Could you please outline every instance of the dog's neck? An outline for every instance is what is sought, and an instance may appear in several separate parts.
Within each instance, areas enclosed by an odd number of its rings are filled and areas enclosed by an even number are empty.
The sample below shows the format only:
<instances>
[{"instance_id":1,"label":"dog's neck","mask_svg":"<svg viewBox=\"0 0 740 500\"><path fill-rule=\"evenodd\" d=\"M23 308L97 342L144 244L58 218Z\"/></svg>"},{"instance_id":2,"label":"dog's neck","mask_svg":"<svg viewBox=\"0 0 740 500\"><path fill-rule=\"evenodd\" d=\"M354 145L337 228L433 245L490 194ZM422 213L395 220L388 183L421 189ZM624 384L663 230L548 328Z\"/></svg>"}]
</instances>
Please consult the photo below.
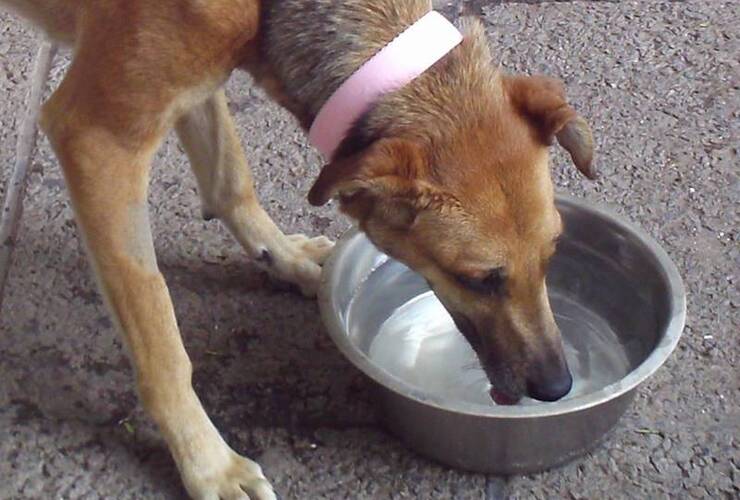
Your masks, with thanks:
<instances>
[{"instance_id":1,"label":"dog's neck","mask_svg":"<svg viewBox=\"0 0 740 500\"><path fill-rule=\"evenodd\" d=\"M309 134L310 141L322 154L326 159L330 160L352 126L382 97L403 88L436 64L462 42L462 34L437 11L431 11L399 35L346 80L324 105L312 124Z\"/></svg>"},{"instance_id":2,"label":"dog's neck","mask_svg":"<svg viewBox=\"0 0 740 500\"><path fill-rule=\"evenodd\" d=\"M350 0L342 2L327 0L268 0L263 3L264 13L260 48L262 60L268 63L271 82L266 86L281 95L277 99L296 116L305 128L309 127L324 104L339 87L368 60L407 28L432 9L429 0ZM458 117L467 116L466 122L478 113L486 112L486 99L495 79L495 72L490 63L490 54L482 27L476 21L464 20L458 24L466 40L433 68L402 89L384 96L358 121L338 150L337 157L354 153L381 137L391 135L419 135L422 140L435 140L434 134L459 128ZM439 95L440 80L453 91ZM454 92L455 86L465 85L464 91Z\"/></svg>"},{"instance_id":3,"label":"dog's neck","mask_svg":"<svg viewBox=\"0 0 740 500\"><path fill-rule=\"evenodd\" d=\"M301 106L300 112L310 115L312 120L332 94L367 61L412 24L432 9L429 0L349 0L338 2L331 0L263 0L263 12L261 46L263 59L269 62L275 77L280 81L283 91Z\"/></svg>"}]
</instances>

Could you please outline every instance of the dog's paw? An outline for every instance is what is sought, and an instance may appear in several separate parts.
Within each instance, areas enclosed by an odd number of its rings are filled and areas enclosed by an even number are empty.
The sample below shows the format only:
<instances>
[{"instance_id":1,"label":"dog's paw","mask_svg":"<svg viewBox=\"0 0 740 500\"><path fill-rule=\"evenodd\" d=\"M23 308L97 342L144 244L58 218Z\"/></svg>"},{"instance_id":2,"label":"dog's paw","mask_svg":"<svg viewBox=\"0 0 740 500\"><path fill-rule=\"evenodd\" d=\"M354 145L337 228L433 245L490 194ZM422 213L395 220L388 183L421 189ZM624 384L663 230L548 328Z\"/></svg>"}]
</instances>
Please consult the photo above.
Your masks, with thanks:
<instances>
[{"instance_id":1,"label":"dog's paw","mask_svg":"<svg viewBox=\"0 0 740 500\"><path fill-rule=\"evenodd\" d=\"M288 241L294 246L294 251L321 266L331 253L335 243L323 236L310 238L302 234L294 234L287 237Z\"/></svg>"},{"instance_id":2,"label":"dog's paw","mask_svg":"<svg viewBox=\"0 0 740 500\"><path fill-rule=\"evenodd\" d=\"M253 461L239 455L229 449L225 458L202 465L183 470L183 481L188 492L194 500L277 500L274 490L263 474L260 466Z\"/></svg>"},{"instance_id":3,"label":"dog's paw","mask_svg":"<svg viewBox=\"0 0 740 500\"><path fill-rule=\"evenodd\" d=\"M321 266L332 251L334 243L325 237L309 238L301 234L286 236L280 235L268 244L256 245L256 255L253 260L259 267L276 279L297 286L306 297L315 297L321 276Z\"/></svg>"},{"instance_id":4,"label":"dog's paw","mask_svg":"<svg viewBox=\"0 0 740 500\"><path fill-rule=\"evenodd\" d=\"M260 267L277 279L297 286L306 297L315 297L321 277L321 266L333 249L334 243L325 237L309 238L301 234L283 236L269 248L265 247L256 260Z\"/></svg>"}]
</instances>

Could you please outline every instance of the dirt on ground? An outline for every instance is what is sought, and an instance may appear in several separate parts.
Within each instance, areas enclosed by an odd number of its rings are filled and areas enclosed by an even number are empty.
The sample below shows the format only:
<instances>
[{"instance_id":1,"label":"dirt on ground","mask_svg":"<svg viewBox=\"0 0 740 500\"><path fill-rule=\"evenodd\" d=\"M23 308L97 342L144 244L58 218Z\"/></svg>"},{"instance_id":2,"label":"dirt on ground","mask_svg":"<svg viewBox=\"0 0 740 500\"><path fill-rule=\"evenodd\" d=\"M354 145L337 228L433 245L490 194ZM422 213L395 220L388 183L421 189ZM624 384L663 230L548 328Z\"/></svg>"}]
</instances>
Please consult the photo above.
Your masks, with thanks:
<instances>
[{"instance_id":1,"label":"dirt on ground","mask_svg":"<svg viewBox=\"0 0 740 500\"><path fill-rule=\"evenodd\" d=\"M641 226L660 241L680 269L688 294L688 321L683 337L671 360L639 389L634 403L601 447L567 465L541 474L500 478L461 472L434 464L406 449L378 425L369 383L343 359L326 335L315 304L260 275L220 223L202 221L196 188L182 149L170 137L156 158L150 198L157 253L171 290L185 342L195 366L195 386L216 425L237 450L258 460L284 499L713 498L737 498L740 494L738 332L740 248L738 242L740 187L738 164L739 7L737 1L649 1L474 2L483 14L497 60L508 70L550 74L566 81L570 102L591 122L596 138L601 179L593 183L580 178L560 151L555 156L553 173L558 190L611 207ZM0 498L129 499L176 499L184 496L174 464L134 396L131 368L97 291L81 247L58 164L44 138L35 154L22 228L0 321ZM265 206L286 232L338 237L350 223L331 208L311 209L304 198L322 163L291 117L272 103L240 72L228 82L227 91ZM0 14L0 180L9 178L38 35L10 15ZM61 53L53 67L52 87L58 84L69 62L68 54Z\"/></svg>"}]
</instances>

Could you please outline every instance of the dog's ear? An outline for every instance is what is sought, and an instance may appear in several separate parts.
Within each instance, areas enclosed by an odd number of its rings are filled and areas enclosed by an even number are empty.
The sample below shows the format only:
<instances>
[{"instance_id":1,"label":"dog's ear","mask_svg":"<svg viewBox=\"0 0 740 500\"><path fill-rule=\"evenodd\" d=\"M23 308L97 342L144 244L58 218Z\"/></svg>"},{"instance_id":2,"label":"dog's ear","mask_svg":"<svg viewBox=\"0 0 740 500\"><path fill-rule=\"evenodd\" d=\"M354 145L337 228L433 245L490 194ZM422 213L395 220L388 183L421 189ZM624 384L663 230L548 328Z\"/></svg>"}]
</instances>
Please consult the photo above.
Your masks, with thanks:
<instances>
[{"instance_id":1,"label":"dog's ear","mask_svg":"<svg viewBox=\"0 0 740 500\"><path fill-rule=\"evenodd\" d=\"M593 179L597 176L593 164L594 141L589 125L566 101L564 87L559 80L541 76L528 77L524 76L506 76L503 81L507 93L514 107L530 121L538 132L542 141L549 146L556 139L569 152L576 167L589 179Z\"/></svg>"},{"instance_id":2,"label":"dog's ear","mask_svg":"<svg viewBox=\"0 0 740 500\"><path fill-rule=\"evenodd\" d=\"M416 201L422 184L419 180L425 169L425 164L422 149L412 142L402 139L381 139L357 154L337 160L325 166L309 193L308 200L312 205L319 206L326 203L332 198L338 198L347 214L359 220L363 220L373 213L392 226L406 226L412 223L417 212Z\"/></svg>"}]
</instances>

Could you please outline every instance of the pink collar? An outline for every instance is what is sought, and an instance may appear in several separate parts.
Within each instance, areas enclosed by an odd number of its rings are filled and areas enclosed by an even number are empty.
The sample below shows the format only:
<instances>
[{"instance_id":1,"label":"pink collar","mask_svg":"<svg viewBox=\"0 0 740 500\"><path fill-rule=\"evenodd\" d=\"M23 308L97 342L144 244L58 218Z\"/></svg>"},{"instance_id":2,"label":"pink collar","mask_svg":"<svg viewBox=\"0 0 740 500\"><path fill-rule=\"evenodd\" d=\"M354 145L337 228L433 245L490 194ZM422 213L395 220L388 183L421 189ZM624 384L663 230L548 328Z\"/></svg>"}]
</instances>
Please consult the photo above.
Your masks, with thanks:
<instances>
[{"instance_id":1,"label":"pink collar","mask_svg":"<svg viewBox=\"0 0 740 500\"><path fill-rule=\"evenodd\" d=\"M447 19L437 12L431 11L401 34L362 66L346 81L339 88L324 105L315 120L309 132L309 140L322 153L326 160L331 160L335 152L353 125L369 108L382 95L401 89L426 71L463 41L463 36Z\"/></svg>"}]
</instances>

